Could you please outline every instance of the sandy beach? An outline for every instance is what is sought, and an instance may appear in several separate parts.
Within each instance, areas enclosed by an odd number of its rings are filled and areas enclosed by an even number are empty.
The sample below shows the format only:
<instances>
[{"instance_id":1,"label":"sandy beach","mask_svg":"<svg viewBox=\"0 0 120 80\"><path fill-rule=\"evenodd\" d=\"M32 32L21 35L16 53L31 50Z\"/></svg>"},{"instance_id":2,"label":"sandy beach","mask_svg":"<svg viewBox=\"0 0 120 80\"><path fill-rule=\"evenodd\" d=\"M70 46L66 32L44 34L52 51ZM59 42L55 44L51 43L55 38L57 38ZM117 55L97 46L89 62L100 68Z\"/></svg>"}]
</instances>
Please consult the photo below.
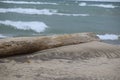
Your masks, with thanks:
<instances>
[{"instance_id":1,"label":"sandy beach","mask_svg":"<svg viewBox=\"0 0 120 80\"><path fill-rule=\"evenodd\" d=\"M35 52L31 54L18 55L6 57L0 59L0 80L120 80L120 46L118 45L114 45L105 43L98 41L93 41L95 40L87 42L69 45L66 45L55 48L47 49Z\"/></svg>"},{"instance_id":2,"label":"sandy beach","mask_svg":"<svg viewBox=\"0 0 120 80\"><path fill-rule=\"evenodd\" d=\"M120 80L120 0L0 0L0 80Z\"/></svg>"}]
</instances>

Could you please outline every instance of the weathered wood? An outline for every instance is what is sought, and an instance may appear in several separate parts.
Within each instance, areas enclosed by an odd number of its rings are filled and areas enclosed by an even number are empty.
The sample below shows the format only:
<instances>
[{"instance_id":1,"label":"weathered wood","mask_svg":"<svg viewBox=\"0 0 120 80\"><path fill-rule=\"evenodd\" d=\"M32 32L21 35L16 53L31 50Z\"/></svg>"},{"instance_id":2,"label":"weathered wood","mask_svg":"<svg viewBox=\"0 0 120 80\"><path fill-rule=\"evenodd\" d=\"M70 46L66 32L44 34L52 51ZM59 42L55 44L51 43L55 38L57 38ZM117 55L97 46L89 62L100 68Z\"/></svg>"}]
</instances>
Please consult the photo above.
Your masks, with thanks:
<instances>
[{"instance_id":1,"label":"weathered wood","mask_svg":"<svg viewBox=\"0 0 120 80\"><path fill-rule=\"evenodd\" d=\"M18 54L24 54L31 53L42 50L52 48L58 47L62 46L75 44L84 43L92 41L97 41L100 39L93 33L78 33L74 34L70 34L58 35L49 36L33 37L21 37L15 38L1 39L0 42L0 56L8 56Z\"/></svg>"}]
</instances>

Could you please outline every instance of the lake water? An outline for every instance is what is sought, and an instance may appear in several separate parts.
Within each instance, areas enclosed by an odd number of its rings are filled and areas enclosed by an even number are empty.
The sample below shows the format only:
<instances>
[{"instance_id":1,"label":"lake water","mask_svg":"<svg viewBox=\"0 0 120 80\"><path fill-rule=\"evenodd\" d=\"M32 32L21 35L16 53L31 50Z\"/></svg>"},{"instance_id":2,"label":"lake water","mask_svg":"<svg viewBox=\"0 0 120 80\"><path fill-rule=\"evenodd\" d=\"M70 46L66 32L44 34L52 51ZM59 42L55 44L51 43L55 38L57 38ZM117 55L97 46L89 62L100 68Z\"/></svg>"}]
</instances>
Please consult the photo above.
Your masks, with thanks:
<instances>
[{"instance_id":1,"label":"lake water","mask_svg":"<svg viewBox=\"0 0 120 80\"><path fill-rule=\"evenodd\" d=\"M120 35L120 2L105 2L100 1L100 2L94 1L90 1L70 0L0 0L0 36L1 38L19 36L28 36L47 35L57 34L72 33L89 32L93 32L97 33L100 38L104 40L116 40L120 41L119 39Z\"/></svg>"}]
</instances>

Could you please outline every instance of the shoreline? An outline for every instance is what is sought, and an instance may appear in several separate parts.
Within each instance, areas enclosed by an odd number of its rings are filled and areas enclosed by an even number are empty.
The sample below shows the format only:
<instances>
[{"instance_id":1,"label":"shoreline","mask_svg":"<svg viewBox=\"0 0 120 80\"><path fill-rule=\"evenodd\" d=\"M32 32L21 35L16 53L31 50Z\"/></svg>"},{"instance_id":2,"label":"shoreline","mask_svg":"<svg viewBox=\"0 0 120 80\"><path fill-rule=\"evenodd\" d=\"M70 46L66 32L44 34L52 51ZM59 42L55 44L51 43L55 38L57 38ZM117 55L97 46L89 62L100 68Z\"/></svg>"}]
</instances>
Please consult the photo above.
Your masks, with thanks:
<instances>
[{"instance_id":1,"label":"shoreline","mask_svg":"<svg viewBox=\"0 0 120 80\"><path fill-rule=\"evenodd\" d=\"M101 40L102 42L115 45L120 45L120 40Z\"/></svg>"},{"instance_id":2,"label":"shoreline","mask_svg":"<svg viewBox=\"0 0 120 80\"><path fill-rule=\"evenodd\" d=\"M79 35L73 34L71 34L72 36L65 35L59 36L59 39L54 37L54 39L53 44L57 40L64 42L65 42L64 45L62 45L58 47L55 46L51 48L48 48L41 50L36 51L30 54L12 55L9 56L9 58L7 54L5 58L0 58L0 74L0 80L27 80L25 79L34 80L120 80L120 75L119 77L120 71L120 67L119 69L120 63L120 46L118 45L114 45L102 42L95 36L90 33L84 33L84 35L80 33ZM16 42L31 40L36 42L36 38L21 38L13 38L11 39L0 41L4 43L5 42L18 41ZM44 39L45 41L51 38L52 37L49 37ZM11 46L6 50L11 49L16 49L14 48L10 48ZM41 38L37 38L38 42L39 40L41 40ZM24 50L19 47L18 49L19 49L23 51ZM44 45L40 45L39 47L43 46ZM48 40L46 43L48 44ZM37 46L36 44L37 47L38 43L37 41ZM20 44L23 45L23 44L24 43ZM29 46L28 43L27 46ZM81 42L82 40L82 44Z\"/></svg>"},{"instance_id":3,"label":"shoreline","mask_svg":"<svg viewBox=\"0 0 120 80\"><path fill-rule=\"evenodd\" d=\"M111 34L109 33L105 34L107 33L101 34L95 33L93 34L97 34L95 35L101 40L99 41L104 42L110 44L116 45L120 45L120 35L118 34ZM64 35L66 34L51 34L49 35L43 34L39 35L35 35L29 36L31 35L27 36L23 35L25 36L18 36L8 37L6 36L0 37L0 40L3 39L18 38L21 37L25 38L23 37L29 37L27 38L32 37L37 37L50 36ZM84 32L87 33L91 33L93 32ZM70 34L74 34L76 33L72 33Z\"/></svg>"}]
</instances>

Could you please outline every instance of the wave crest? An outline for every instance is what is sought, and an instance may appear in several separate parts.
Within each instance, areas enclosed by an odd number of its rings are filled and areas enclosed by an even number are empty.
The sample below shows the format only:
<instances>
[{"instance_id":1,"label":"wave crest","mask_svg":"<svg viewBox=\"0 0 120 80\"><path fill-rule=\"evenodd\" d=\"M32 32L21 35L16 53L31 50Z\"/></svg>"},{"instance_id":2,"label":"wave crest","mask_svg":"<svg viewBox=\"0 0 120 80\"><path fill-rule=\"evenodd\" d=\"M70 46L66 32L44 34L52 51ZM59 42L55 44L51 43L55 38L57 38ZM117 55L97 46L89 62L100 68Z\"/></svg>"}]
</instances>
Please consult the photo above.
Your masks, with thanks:
<instances>
[{"instance_id":1,"label":"wave crest","mask_svg":"<svg viewBox=\"0 0 120 80\"><path fill-rule=\"evenodd\" d=\"M44 2L35 2L29 1L31 2L23 1L0 1L0 2L4 3L13 4L44 4L55 5L59 5L56 3Z\"/></svg>"},{"instance_id":2,"label":"wave crest","mask_svg":"<svg viewBox=\"0 0 120 80\"><path fill-rule=\"evenodd\" d=\"M120 35L112 34L105 34L103 35L96 35L102 40L118 40L120 36Z\"/></svg>"},{"instance_id":3,"label":"wave crest","mask_svg":"<svg viewBox=\"0 0 120 80\"><path fill-rule=\"evenodd\" d=\"M120 2L120 0L75 0L78 1L92 1L103 2Z\"/></svg>"},{"instance_id":4,"label":"wave crest","mask_svg":"<svg viewBox=\"0 0 120 80\"><path fill-rule=\"evenodd\" d=\"M5 36L1 34L0 33L0 38L6 38L8 36Z\"/></svg>"},{"instance_id":5,"label":"wave crest","mask_svg":"<svg viewBox=\"0 0 120 80\"><path fill-rule=\"evenodd\" d=\"M115 6L111 4L88 4L84 2L80 3L79 2L79 6L93 6L97 7L110 8L115 8L119 6Z\"/></svg>"},{"instance_id":6,"label":"wave crest","mask_svg":"<svg viewBox=\"0 0 120 80\"><path fill-rule=\"evenodd\" d=\"M39 33L41 32L45 32L43 31L48 27L45 23L41 22L36 22L38 21L34 22L36 21L31 22L27 22L17 21L13 21L7 20L5 21L0 21L0 24L2 24L13 27L16 29L27 30L32 30Z\"/></svg>"},{"instance_id":7,"label":"wave crest","mask_svg":"<svg viewBox=\"0 0 120 80\"><path fill-rule=\"evenodd\" d=\"M28 8L6 8L8 9L4 8L0 8L0 12L3 13L12 12L24 14L34 14L43 15L41 14L47 15L51 15L57 12L57 10L49 9L40 9L42 10Z\"/></svg>"},{"instance_id":8,"label":"wave crest","mask_svg":"<svg viewBox=\"0 0 120 80\"><path fill-rule=\"evenodd\" d=\"M42 10L37 9L25 8L6 8L8 9L4 8L0 8L0 13L6 13L10 12L14 13L27 14L31 14L44 15L53 15L66 16L89 16L89 14L70 14L62 13L58 13L58 10L52 9L40 9Z\"/></svg>"}]
</instances>

